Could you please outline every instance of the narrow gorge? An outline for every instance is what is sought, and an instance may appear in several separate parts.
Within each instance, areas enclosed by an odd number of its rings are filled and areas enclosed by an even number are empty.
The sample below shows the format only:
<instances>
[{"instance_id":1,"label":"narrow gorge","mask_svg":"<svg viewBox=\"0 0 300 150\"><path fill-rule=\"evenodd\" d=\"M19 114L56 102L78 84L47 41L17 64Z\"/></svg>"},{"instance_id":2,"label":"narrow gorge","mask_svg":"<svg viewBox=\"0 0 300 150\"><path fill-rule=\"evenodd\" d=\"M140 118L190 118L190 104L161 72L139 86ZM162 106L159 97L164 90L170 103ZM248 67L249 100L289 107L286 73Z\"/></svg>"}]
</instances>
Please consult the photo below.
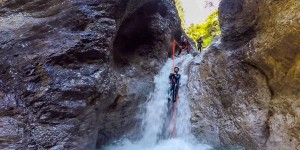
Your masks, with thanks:
<instances>
[{"instance_id":1,"label":"narrow gorge","mask_svg":"<svg viewBox=\"0 0 300 150\"><path fill-rule=\"evenodd\" d=\"M300 150L300 0L221 0L219 8L219 20L222 33L208 48L199 53L194 47L191 54L177 58L175 64L181 67L182 83L180 88L176 127L176 138L160 139L166 115L168 76L172 71L172 40L180 41L181 36L185 36L174 0L0 0L0 149L11 150L43 149L56 150L68 149L89 150L107 149L111 150L128 149L138 150L142 149L155 150L176 149L181 150L204 149L289 150Z\"/></svg>"}]
</instances>

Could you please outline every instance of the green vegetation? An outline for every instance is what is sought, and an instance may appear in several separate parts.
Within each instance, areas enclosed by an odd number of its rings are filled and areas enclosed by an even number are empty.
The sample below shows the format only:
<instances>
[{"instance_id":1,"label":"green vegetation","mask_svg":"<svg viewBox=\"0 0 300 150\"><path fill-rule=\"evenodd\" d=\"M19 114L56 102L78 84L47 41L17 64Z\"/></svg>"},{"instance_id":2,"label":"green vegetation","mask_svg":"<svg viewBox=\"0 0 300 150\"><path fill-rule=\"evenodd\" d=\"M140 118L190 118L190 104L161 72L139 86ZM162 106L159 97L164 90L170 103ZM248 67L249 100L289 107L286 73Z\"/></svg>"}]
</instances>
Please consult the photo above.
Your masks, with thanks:
<instances>
[{"instance_id":1,"label":"green vegetation","mask_svg":"<svg viewBox=\"0 0 300 150\"><path fill-rule=\"evenodd\" d=\"M219 26L218 15L218 11L213 12L206 20L205 23L201 24L192 24L190 27L186 28L185 23L184 15L184 11L181 3L180 0L175 0L175 3L178 10L179 16L181 20L181 23L182 27L189 37L190 38L194 40L196 42L199 37L202 36L203 38L203 47L206 47L210 45L217 36L221 34L221 31Z\"/></svg>"},{"instance_id":2,"label":"green vegetation","mask_svg":"<svg viewBox=\"0 0 300 150\"><path fill-rule=\"evenodd\" d=\"M180 0L175 0L175 4L178 11L179 16L181 20L181 25L184 30L186 30L185 24L184 11L181 3Z\"/></svg>"},{"instance_id":3,"label":"green vegetation","mask_svg":"<svg viewBox=\"0 0 300 150\"><path fill-rule=\"evenodd\" d=\"M207 18L205 23L203 24L195 24L197 25L192 24L186 31L187 35L196 42L197 39L201 36L203 36L203 47L206 47L210 45L217 36L221 34L221 32L218 19L218 11L216 11L213 13Z\"/></svg>"}]
</instances>

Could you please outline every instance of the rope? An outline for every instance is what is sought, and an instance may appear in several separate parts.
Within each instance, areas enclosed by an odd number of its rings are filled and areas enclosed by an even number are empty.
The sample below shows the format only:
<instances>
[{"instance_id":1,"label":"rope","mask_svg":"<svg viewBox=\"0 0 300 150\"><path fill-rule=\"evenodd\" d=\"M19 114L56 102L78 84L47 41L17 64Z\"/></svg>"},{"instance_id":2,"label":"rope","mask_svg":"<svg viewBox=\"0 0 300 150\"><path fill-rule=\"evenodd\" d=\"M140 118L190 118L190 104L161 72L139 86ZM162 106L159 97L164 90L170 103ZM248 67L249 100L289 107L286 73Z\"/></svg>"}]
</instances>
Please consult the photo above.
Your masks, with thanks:
<instances>
[{"instance_id":1,"label":"rope","mask_svg":"<svg viewBox=\"0 0 300 150\"><path fill-rule=\"evenodd\" d=\"M177 41L173 40L172 45L172 64L173 62L172 66L173 68L172 69L173 73L175 73L174 69L175 65L175 54L176 42Z\"/></svg>"},{"instance_id":2,"label":"rope","mask_svg":"<svg viewBox=\"0 0 300 150\"><path fill-rule=\"evenodd\" d=\"M177 107L179 99L178 95L176 95L176 100L175 104L173 108L172 115L172 130L171 135L172 133L172 138L176 137L175 136L176 120ZM175 72L174 69L175 65L174 67L175 63L175 51L176 45L180 47L181 49L181 47L176 40L173 40L172 45L172 53L173 69L172 67L173 72ZM186 49L182 49L181 56L181 64L183 61L183 57L182 57L184 53L184 50ZM178 86L177 88L179 88Z\"/></svg>"},{"instance_id":3,"label":"rope","mask_svg":"<svg viewBox=\"0 0 300 150\"><path fill-rule=\"evenodd\" d=\"M177 106L178 104L179 99L177 95L176 97L176 101L173 109L172 118L172 126L173 124L172 129L172 138L176 137L175 136L176 121Z\"/></svg>"}]
</instances>

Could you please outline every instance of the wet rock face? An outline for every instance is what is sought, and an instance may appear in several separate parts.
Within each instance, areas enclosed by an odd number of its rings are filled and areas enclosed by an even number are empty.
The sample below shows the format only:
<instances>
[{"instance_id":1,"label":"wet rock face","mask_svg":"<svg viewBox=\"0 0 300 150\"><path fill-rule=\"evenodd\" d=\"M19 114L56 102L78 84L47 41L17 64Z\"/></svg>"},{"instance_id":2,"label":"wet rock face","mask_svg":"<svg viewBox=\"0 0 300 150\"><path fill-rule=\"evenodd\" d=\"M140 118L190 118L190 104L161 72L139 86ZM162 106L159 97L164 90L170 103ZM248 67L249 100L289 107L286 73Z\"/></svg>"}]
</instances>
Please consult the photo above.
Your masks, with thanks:
<instances>
[{"instance_id":1,"label":"wet rock face","mask_svg":"<svg viewBox=\"0 0 300 150\"><path fill-rule=\"evenodd\" d=\"M299 14L300 10L300 1L272 1L268 0L263 2L261 8L262 9L268 10L268 12L261 11L259 15L262 18L258 25L257 35L250 43L253 47L247 56L247 61L252 63L253 65L262 70L268 79L268 84L272 95L272 99L269 105L270 111L271 112L269 117L268 123L270 134L266 144L268 149L300 149L300 137L297 130L300 126L300 122L299 118L300 114L299 110L300 88L299 64L300 46L299 40L300 26L299 22L300 18Z\"/></svg>"},{"instance_id":2,"label":"wet rock face","mask_svg":"<svg viewBox=\"0 0 300 150\"><path fill-rule=\"evenodd\" d=\"M232 0L228 1L224 0L220 3L219 11L220 25L222 29L222 39L225 40L232 41L245 39L248 37L253 35L255 26L253 26L257 23L257 19L258 3L256 0Z\"/></svg>"},{"instance_id":3,"label":"wet rock face","mask_svg":"<svg viewBox=\"0 0 300 150\"><path fill-rule=\"evenodd\" d=\"M247 149L257 149L278 150L299 149L300 138L297 129L299 129L299 101L300 97L299 92L299 63L300 45L298 41L300 40L300 26L299 24L300 2L296 0L287 0L281 1L265 0L261 1L249 0L245 1L223 0L220 5L220 19L222 31L222 36L205 52L194 59L190 67L190 81L189 86L191 94L193 115L192 119L194 132L199 138L217 147L243 146Z\"/></svg>"},{"instance_id":4,"label":"wet rock face","mask_svg":"<svg viewBox=\"0 0 300 150\"><path fill-rule=\"evenodd\" d=\"M171 40L175 37L180 37L181 29L175 6L168 0L105 0L82 1L52 0L48 1L40 0L22 0L8 1L0 1L0 58L0 149L91 149L100 148L104 145L124 135L129 135L137 131L138 120L136 116L140 111L138 106L147 100L147 96L153 89L152 77L158 70L168 56L168 52L171 48Z\"/></svg>"}]
</instances>

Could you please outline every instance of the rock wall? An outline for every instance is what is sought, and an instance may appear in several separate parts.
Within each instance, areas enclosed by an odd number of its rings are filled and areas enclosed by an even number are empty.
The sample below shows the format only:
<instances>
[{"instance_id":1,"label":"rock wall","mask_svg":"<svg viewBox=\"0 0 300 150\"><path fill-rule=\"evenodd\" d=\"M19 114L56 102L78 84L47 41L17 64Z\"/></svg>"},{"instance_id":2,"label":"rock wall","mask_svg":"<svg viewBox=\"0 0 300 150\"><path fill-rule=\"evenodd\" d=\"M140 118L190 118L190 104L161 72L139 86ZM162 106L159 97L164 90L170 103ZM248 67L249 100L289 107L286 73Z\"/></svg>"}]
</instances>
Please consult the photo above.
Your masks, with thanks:
<instances>
[{"instance_id":1,"label":"rock wall","mask_svg":"<svg viewBox=\"0 0 300 150\"><path fill-rule=\"evenodd\" d=\"M222 0L220 4L219 12L222 34L220 38L202 54L197 56L191 64L190 69L189 88L191 93L193 116L192 120L193 124L193 130L197 137L208 143L217 147L227 147L242 146L250 150L283 150L300 149L299 119L300 113L299 109L300 91L300 71L299 67L300 53L300 15L300 1L294 0L284 0L280 1L270 0Z\"/></svg>"},{"instance_id":2,"label":"rock wall","mask_svg":"<svg viewBox=\"0 0 300 150\"><path fill-rule=\"evenodd\" d=\"M137 135L140 119L136 117L139 112L139 105L147 100L147 96L153 89L153 78L169 54L172 38L178 39L182 35L179 18L172 0L72 0L1 0L0 5L0 144L0 149L95 149L124 136ZM300 43L300 2L296 0L222 0L219 11L222 34L205 52L195 57L189 68L189 88L191 100L193 130L196 136L203 141L218 148L227 148L241 146L251 150L255 149L280 150L300 149L299 123L300 83Z\"/></svg>"},{"instance_id":3,"label":"rock wall","mask_svg":"<svg viewBox=\"0 0 300 150\"><path fill-rule=\"evenodd\" d=\"M138 122L139 105L147 100L147 96L153 89L153 75L157 73L166 58L171 47L171 39L181 37L180 21L176 9L171 0L46 0L5 0L0 2L0 122L0 149L95 149L122 137L137 132Z\"/></svg>"}]
</instances>

